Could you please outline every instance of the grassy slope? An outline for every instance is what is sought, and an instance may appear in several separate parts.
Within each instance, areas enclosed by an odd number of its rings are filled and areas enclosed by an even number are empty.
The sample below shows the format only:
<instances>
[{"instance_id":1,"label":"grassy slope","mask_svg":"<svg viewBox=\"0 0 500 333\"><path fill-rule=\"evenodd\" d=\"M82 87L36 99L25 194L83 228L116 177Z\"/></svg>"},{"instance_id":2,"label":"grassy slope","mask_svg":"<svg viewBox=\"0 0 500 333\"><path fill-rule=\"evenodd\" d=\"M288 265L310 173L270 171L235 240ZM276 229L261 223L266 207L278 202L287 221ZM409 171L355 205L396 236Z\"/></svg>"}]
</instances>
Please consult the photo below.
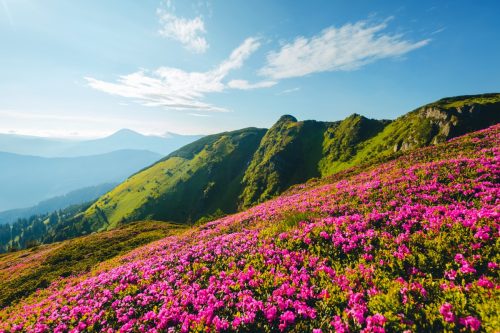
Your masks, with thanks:
<instances>
[{"instance_id":1,"label":"grassy slope","mask_svg":"<svg viewBox=\"0 0 500 333\"><path fill-rule=\"evenodd\" d=\"M456 108L460 107L469 106L473 104L492 104L500 102L500 94L496 93L489 93L491 94L469 95L461 96L457 97L443 98L436 102L429 104L432 106L436 106L448 109L449 108Z\"/></svg>"},{"instance_id":2,"label":"grassy slope","mask_svg":"<svg viewBox=\"0 0 500 333\"><path fill-rule=\"evenodd\" d=\"M361 144L379 133L390 123L390 121L369 119L359 115L353 114L341 122L331 124L324 135L323 146L323 156L319 164L319 169L322 176L328 175L333 173L337 164L347 162L353 159L357 155Z\"/></svg>"},{"instance_id":3,"label":"grassy slope","mask_svg":"<svg viewBox=\"0 0 500 333\"><path fill-rule=\"evenodd\" d=\"M335 161L329 160L329 168L322 168L327 170L326 175L346 169L350 167L388 156L399 150L408 150L442 142L454 137L498 123L500 119L500 94L485 94L481 95L445 98L438 101L421 107L397 119L386 126L376 135L357 144L356 148L357 152L349 159Z\"/></svg>"},{"instance_id":4,"label":"grassy slope","mask_svg":"<svg viewBox=\"0 0 500 333\"><path fill-rule=\"evenodd\" d=\"M321 157L321 143L328 123L312 121L304 121L298 122L293 116L283 116L266 134L246 171L243 180L243 191L240 197L242 207L247 207L259 202L265 201L287 189L290 185L303 182L310 178L320 176L316 166Z\"/></svg>"},{"instance_id":5,"label":"grassy slope","mask_svg":"<svg viewBox=\"0 0 500 333\"><path fill-rule=\"evenodd\" d=\"M149 221L132 223L112 231L99 233L63 242L0 255L0 308L31 294L39 288L44 288L56 279L91 271L96 265L114 257L125 253L140 246L184 230L182 225L160 222Z\"/></svg>"},{"instance_id":6,"label":"grassy slope","mask_svg":"<svg viewBox=\"0 0 500 333\"><path fill-rule=\"evenodd\" d=\"M394 156L396 152L418 148L442 142L454 137L495 124L500 120L500 94L486 94L481 95L446 98L419 108L393 121L370 119L354 114L339 122L322 122L306 121L298 122L292 116L283 116L266 134L245 174L243 192L240 198L242 207L247 207L268 199L281 193L292 185L303 182L314 177L325 176L359 165L372 163Z\"/></svg>"},{"instance_id":7,"label":"grassy slope","mask_svg":"<svg viewBox=\"0 0 500 333\"><path fill-rule=\"evenodd\" d=\"M85 212L85 219L90 220L94 229L112 229L123 221L150 218L185 222L188 218L194 221L202 216L215 212L219 208L225 211L234 211L236 206L232 198L237 196L240 190L240 182L243 175L242 167L249 161L264 134L265 130L250 128L237 131L224 133L207 137L197 141L178 150L157 163L132 176L113 190L102 197Z\"/></svg>"}]
</instances>

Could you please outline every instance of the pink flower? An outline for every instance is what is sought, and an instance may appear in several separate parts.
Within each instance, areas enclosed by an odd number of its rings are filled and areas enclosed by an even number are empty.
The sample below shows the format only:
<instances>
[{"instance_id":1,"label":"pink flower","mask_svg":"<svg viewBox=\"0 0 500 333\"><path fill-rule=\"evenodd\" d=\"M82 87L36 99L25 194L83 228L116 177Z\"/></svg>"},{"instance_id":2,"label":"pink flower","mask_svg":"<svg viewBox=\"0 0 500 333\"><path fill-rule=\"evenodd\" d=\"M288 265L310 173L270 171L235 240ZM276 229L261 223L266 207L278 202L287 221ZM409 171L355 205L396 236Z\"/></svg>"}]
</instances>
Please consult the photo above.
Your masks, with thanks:
<instances>
[{"instance_id":1,"label":"pink flower","mask_svg":"<svg viewBox=\"0 0 500 333\"><path fill-rule=\"evenodd\" d=\"M452 311L453 309L452 305L449 303L444 303L440 308L440 313L443 317L446 322L453 322L455 321L455 317Z\"/></svg>"},{"instance_id":2,"label":"pink flower","mask_svg":"<svg viewBox=\"0 0 500 333\"><path fill-rule=\"evenodd\" d=\"M334 327L336 333L345 333L349 332L348 326L345 324L339 316L334 316L333 319L330 324Z\"/></svg>"},{"instance_id":3,"label":"pink flower","mask_svg":"<svg viewBox=\"0 0 500 333\"><path fill-rule=\"evenodd\" d=\"M464 318L460 318L459 323L467 328L471 329L472 331L476 331L480 329L481 324L480 320L472 316L468 316Z\"/></svg>"},{"instance_id":4,"label":"pink flower","mask_svg":"<svg viewBox=\"0 0 500 333\"><path fill-rule=\"evenodd\" d=\"M481 286L482 287L490 289L494 288L494 284L489 279L484 276L480 276L482 277L477 281L477 285Z\"/></svg>"},{"instance_id":5,"label":"pink flower","mask_svg":"<svg viewBox=\"0 0 500 333\"><path fill-rule=\"evenodd\" d=\"M407 246L403 244L399 246L397 251L392 254L397 258L401 260L405 258L406 256L410 254L410 251Z\"/></svg>"},{"instance_id":6,"label":"pink flower","mask_svg":"<svg viewBox=\"0 0 500 333\"><path fill-rule=\"evenodd\" d=\"M445 272L445 277L449 279L450 280L455 280L457 273L455 270L450 270Z\"/></svg>"},{"instance_id":7,"label":"pink flower","mask_svg":"<svg viewBox=\"0 0 500 333\"><path fill-rule=\"evenodd\" d=\"M490 231L490 227L488 226L484 226L480 228L479 228L477 232L474 235L475 238L478 238L482 240L488 240L490 237L489 233Z\"/></svg>"},{"instance_id":8,"label":"pink flower","mask_svg":"<svg viewBox=\"0 0 500 333\"><path fill-rule=\"evenodd\" d=\"M465 274L472 273L470 274L476 273L476 269L467 262L466 261L462 263L462 267L460 269L461 272Z\"/></svg>"},{"instance_id":9,"label":"pink flower","mask_svg":"<svg viewBox=\"0 0 500 333\"><path fill-rule=\"evenodd\" d=\"M280 316L280 320L288 324L290 324L294 322L295 320L295 314L291 311L286 311Z\"/></svg>"},{"instance_id":10,"label":"pink flower","mask_svg":"<svg viewBox=\"0 0 500 333\"><path fill-rule=\"evenodd\" d=\"M455 262L459 264L462 264L465 260L464 256L462 255L464 254L456 254L454 258Z\"/></svg>"},{"instance_id":11,"label":"pink flower","mask_svg":"<svg viewBox=\"0 0 500 333\"><path fill-rule=\"evenodd\" d=\"M272 322L276 317L277 312L277 308L274 306L272 306L265 310L265 314L266 318L269 322Z\"/></svg>"},{"instance_id":12,"label":"pink flower","mask_svg":"<svg viewBox=\"0 0 500 333\"><path fill-rule=\"evenodd\" d=\"M295 315L294 313L290 311L285 311L280 317L279 331L284 331L286 327L295 322Z\"/></svg>"},{"instance_id":13,"label":"pink flower","mask_svg":"<svg viewBox=\"0 0 500 333\"><path fill-rule=\"evenodd\" d=\"M243 320L239 317L235 317L232 322L232 324L233 328L237 329L240 325L242 321Z\"/></svg>"},{"instance_id":14,"label":"pink flower","mask_svg":"<svg viewBox=\"0 0 500 333\"><path fill-rule=\"evenodd\" d=\"M387 319L382 315L377 313L377 314L374 315L367 318L367 326L382 326L386 323Z\"/></svg>"}]
</instances>

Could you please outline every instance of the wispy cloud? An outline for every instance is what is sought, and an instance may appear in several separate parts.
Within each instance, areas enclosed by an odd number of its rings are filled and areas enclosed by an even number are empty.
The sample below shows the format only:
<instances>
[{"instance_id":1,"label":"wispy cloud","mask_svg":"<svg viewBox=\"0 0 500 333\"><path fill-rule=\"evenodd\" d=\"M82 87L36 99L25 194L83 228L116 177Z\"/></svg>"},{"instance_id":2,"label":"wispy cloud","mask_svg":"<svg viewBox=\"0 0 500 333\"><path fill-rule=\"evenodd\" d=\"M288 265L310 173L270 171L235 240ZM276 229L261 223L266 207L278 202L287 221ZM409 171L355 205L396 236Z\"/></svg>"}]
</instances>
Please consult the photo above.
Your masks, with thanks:
<instances>
[{"instance_id":1,"label":"wispy cloud","mask_svg":"<svg viewBox=\"0 0 500 333\"><path fill-rule=\"evenodd\" d=\"M446 30L446 27L441 27L443 28L440 28L432 32L431 31L431 35L439 34L440 33Z\"/></svg>"},{"instance_id":2,"label":"wispy cloud","mask_svg":"<svg viewBox=\"0 0 500 333\"><path fill-rule=\"evenodd\" d=\"M157 10L157 15L159 16L161 27L159 31L160 35L164 36L164 37L179 41L186 49L196 53L203 53L210 47L204 36L206 32L204 21L201 15L191 19L180 17L175 15L173 6L168 2L167 3L166 9L161 8Z\"/></svg>"},{"instance_id":3,"label":"wispy cloud","mask_svg":"<svg viewBox=\"0 0 500 333\"><path fill-rule=\"evenodd\" d=\"M263 88L268 88L273 86L277 84L277 82L275 81L262 81L255 83L250 83L246 80L232 80L228 82L228 87L235 89L245 90L249 90Z\"/></svg>"},{"instance_id":4,"label":"wispy cloud","mask_svg":"<svg viewBox=\"0 0 500 333\"><path fill-rule=\"evenodd\" d=\"M142 104L148 106L160 106L179 110L224 112L228 110L203 101L206 94L222 92L227 89L246 89L272 86L269 81L252 84L242 80L233 80L226 84L224 80L230 72L241 67L246 59L261 46L257 38L247 38L240 46L233 50L229 57L223 61L215 68L206 72L188 72L180 69L169 67L161 67L153 71L142 70L126 75L120 76L117 82L108 82L89 77L84 78L92 88L114 95L130 98L138 101Z\"/></svg>"},{"instance_id":5,"label":"wispy cloud","mask_svg":"<svg viewBox=\"0 0 500 333\"><path fill-rule=\"evenodd\" d=\"M276 94L277 95L283 95L290 94L292 93L300 90L300 87L296 87L294 88L286 89Z\"/></svg>"},{"instance_id":6,"label":"wispy cloud","mask_svg":"<svg viewBox=\"0 0 500 333\"><path fill-rule=\"evenodd\" d=\"M320 34L308 38L301 36L296 38L293 42L285 44L277 51L270 52L267 56L267 64L258 72L262 75L274 80L295 77L299 77L318 72L356 70L367 64L383 58L397 57L428 44L430 39L413 42L406 40L402 34L389 34L382 31L387 28L387 20L379 24L371 25L365 21L361 21L351 24L347 24L338 28L332 26L323 30Z\"/></svg>"}]
</instances>

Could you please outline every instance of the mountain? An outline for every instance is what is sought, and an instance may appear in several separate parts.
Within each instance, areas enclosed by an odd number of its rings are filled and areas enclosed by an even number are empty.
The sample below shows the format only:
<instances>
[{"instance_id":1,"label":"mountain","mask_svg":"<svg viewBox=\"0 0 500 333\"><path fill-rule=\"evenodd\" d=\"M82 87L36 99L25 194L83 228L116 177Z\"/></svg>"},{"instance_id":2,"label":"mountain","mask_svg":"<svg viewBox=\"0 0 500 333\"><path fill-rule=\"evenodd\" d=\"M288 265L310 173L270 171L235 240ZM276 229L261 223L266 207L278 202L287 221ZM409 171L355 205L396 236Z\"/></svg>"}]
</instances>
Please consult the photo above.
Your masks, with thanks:
<instances>
[{"instance_id":1,"label":"mountain","mask_svg":"<svg viewBox=\"0 0 500 333\"><path fill-rule=\"evenodd\" d=\"M148 218L185 223L191 223L203 216L212 214L218 210L228 213L262 202L281 193L292 185L304 182L313 177L324 177L353 166L369 163L396 155L408 150L440 143L464 133L488 127L500 121L500 94L485 94L448 98L423 106L394 120L374 120L355 114L342 121L331 122L299 121L292 116L283 116L269 130L247 129L205 137L176 151L152 166L134 175L102 197L85 212L84 219L93 225L95 230L114 227L120 223Z\"/></svg>"},{"instance_id":2,"label":"mountain","mask_svg":"<svg viewBox=\"0 0 500 333\"><path fill-rule=\"evenodd\" d=\"M189 135L180 135L171 133L167 133L163 136L149 136L138 133L128 129L122 129L107 137L91 140L73 140L55 139L9 134L0 134L0 151L18 154L46 157L67 157L86 156L103 154L119 150L147 150L164 156L177 149L191 142L201 138L201 136Z\"/></svg>"},{"instance_id":3,"label":"mountain","mask_svg":"<svg viewBox=\"0 0 500 333\"><path fill-rule=\"evenodd\" d=\"M21 218L27 218L33 215L37 215L46 214L53 211L65 208L69 206L93 201L107 192L116 186L116 183L106 183L98 185L87 187L70 192L64 195L48 199L41 202L32 207L16 209L0 212L0 225L3 224L12 223Z\"/></svg>"},{"instance_id":4,"label":"mountain","mask_svg":"<svg viewBox=\"0 0 500 333\"><path fill-rule=\"evenodd\" d=\"M162 156L148 151L130 150L124 150L98 155L68 158L47 158L0 152L0 182L1 186L0 195L0 211L32 206L44 200L86 187L107 183L120 182L133 173L158 160Z\"/></svg>"},{"instance_id":5,"label":"mountain","mask_svg":"<svg viewBox=\"0 0 500 333\"><path fill-rule=\"evenodd\" d=\"M115 230L71 241L0 256L0 304L7 304L0 311L0 331L11 332L83 332L289 332L498 332L499 302L498 213L500 124L438 145L401 152L399 157L387 162L361 166L295 188L293 192L276 198L234 215L181 231L133 251L98 264L99 258L107 259L105 249L115 253L119 247L113 236ZM124 248L131 248L134 241L123 240Z\"/></svg>"},{"instance_id":6,"label":"mountain","mask_svg":"<svg viewBox=\"0 0 500 333\"><path fill-rule=\"evenodd\" d=\"M169 133L164 137L156 136L149 136L143 135L128 129L123 129L109 136L101 139L83 141L61 152L61 156L82 156L107 153L113 151L126 149L143 150L147 150L164 156L179 148L200 138L202 136L186 135L181 135Z\"/></svg>"},{"instance_id":7,"label":"mountain","mask_svg":"<svg viewBox=\"0 0 500 333\"><path fill-rule=\"evenodd\" d=\"M265 129L248 128L236 131L207 136L176 151L149 167L132 176L107 194L100 198L85 214L84 218L94 226L94 230L99 230L103 228L113 228L122 222L147 218L174 221L195 221L208 213L212 213L219 209L226 211L235 211L237 207L236 199L241 191L241 183L246 165L250 163L253 155L266 131Z\"/></svg>"},{"instance_id":8,"label":"mountain","mask_svg":"<svg viewBox=\"0 0 500 333\"><path fill-rule=\"evenodd\" d=\"M242 205L247 206L259 201L268 199L292 185L306 181L311 178L319 176L317 165L322 155L322 145L324 133L330 124L325 122L309 121L299 122L293 116L285 115L280 118L278 122L267 131L246 170L242 182Z\"/></svg>"}]
</instances>

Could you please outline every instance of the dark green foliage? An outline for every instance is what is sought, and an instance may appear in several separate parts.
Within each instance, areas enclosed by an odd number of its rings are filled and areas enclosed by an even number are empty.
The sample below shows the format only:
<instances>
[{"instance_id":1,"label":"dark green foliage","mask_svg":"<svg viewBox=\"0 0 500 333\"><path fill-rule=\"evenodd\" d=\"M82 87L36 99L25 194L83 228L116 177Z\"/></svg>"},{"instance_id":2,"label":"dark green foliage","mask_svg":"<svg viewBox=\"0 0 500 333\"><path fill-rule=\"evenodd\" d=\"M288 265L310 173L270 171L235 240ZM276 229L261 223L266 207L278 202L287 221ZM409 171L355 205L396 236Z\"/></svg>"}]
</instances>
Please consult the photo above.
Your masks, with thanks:
<instances>
[{"instance_id":1,"label":"dark green foliage","mask_svg":"<svg viewBox=\"0 0 500 333\"><path fill-rule=\"evenodd\" d=\"M79 224L74 222L79 220L79 214L87 209L91 205L89 203L78 205L73 205L63 210L59 210L48 214L33 215L28 218L19 219L11 225L8 224L0 225L0 253L15 249L20 249L27 248L36 244L50 243L67 239L82 235L92 233L91 229L82 230Z\"/></svg>"},{"instance_id":2,"label":"dark green foliage","mask_svg":"<svg viewBox=\"0 0 500 333\"><path fill-rule=\"evenodd\" d=\"M187 170L188 177L177 182L171 190L162 194L157 198L150 197L146 203L127 218L129 220L137 220L145 217L162 220L185 222L195 222L203 216L212 214L219 210L225 212L235 212L237 207L235 199L241 191L241 181L243 177L244 170L243 166L249 163L265 131L258 129L246 129L216 136L212 136L201 139L206 146L192 144L186 149L173 153L172 157L194 158L195 156L202 157L197 163L203 163Z\"/></svg>"},{"instance_id":3,"label":"dark green foliage","mask_svg":"<svg viewBox=\"0 0 500 333\"><path fill-rule=\"evenodd\" d=\"M215 212L206 216L204 216L197 220L195 224L196 226L200 226L204 224L221 218L227 215L222 211L223 210L217 209Z\"/></svg>"},{"instance_id":4,"label":"dark green foliage","mask_svg":"<svg viewBox=\"0 0 500 333\"><path fill-rule=\"evenodd\" d=\"M340 122L332 123L325 132L323 144L323 158L320 162L320 168L322 175L332 174L330 168L335 165L335 162L347 162L353 158L358 152L360 144L370 139L381 132L391 121L387 120L377 120L371 119L355 114Z\"/></svg>"}]
</instances>

